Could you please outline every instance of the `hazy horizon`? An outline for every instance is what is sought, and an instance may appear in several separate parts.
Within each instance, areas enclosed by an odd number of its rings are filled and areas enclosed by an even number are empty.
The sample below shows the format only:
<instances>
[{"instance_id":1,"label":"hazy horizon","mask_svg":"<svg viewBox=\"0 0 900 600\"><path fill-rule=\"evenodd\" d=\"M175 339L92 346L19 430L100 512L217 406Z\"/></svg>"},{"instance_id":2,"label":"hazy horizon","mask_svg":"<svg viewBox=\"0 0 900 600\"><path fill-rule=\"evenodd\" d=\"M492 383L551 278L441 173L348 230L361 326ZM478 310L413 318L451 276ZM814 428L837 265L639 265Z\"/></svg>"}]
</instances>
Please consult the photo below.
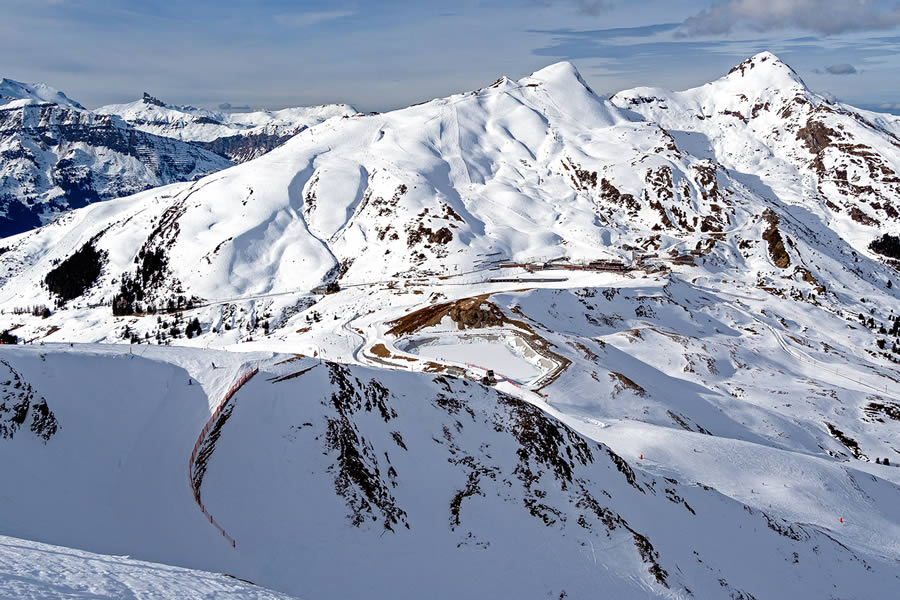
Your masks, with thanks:
<instances>
[{"instance_id":1,"label":"hazy horizon","mask_svg":"<svg viewBox=\"0 0 900 600\"><path fill-rule=\"evenodd\" d=\"M682 90L720 77L734 64L761 50L771 50L796 69L812 89L858 106L897 111L900 101L894 82L900 74L900 9L885 1L766 0L761 2L692 0L675 4L658 0L578 0L468 1L457 6L428 0L413 6L393 0L373 4L234 0L197 0L177 5L151 0L137 7L112 0L37 0L29 4L0 0L8 16L0 26L0 77L52 85L89 108L139 99L144 90L169 103L209 107L272 108L346 102L364 111L382 111L486 85L501 75L517 78L560 60L572 61L596 92L604 95L643 84Z\"/></svg>"}]
</instances>

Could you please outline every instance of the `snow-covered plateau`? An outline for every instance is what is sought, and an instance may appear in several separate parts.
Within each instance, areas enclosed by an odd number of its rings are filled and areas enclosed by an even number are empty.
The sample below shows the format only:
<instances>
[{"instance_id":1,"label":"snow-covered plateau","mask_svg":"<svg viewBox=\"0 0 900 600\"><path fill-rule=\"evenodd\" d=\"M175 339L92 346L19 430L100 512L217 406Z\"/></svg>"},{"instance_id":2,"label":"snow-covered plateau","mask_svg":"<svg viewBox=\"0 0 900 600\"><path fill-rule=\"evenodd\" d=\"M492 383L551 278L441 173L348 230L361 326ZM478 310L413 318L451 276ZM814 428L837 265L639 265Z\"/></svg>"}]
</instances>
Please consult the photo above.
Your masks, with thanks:
<instances>
[{"instance_id":1,"label":"snow-covered plateau","mask_svg":"<svg viewBox=\"0 0 900 600\"><path fill-rule=\"evenodd\" d=\"M568 62L552 65L518 81L501 78L488 87L382 114L339 114L309 125L273 151L210 175L71 210L39 229L0 239L0 534L0 583L11 582L36 597L133 596L360 598L892 598L900 587L900 282L889 240L900 231L900 128L894 118L827 101L773 54L762 52L713 83L681 93L643 87L600 99ZM44 88L21 103L47 101Z\"/></svg>"}]
</instances>

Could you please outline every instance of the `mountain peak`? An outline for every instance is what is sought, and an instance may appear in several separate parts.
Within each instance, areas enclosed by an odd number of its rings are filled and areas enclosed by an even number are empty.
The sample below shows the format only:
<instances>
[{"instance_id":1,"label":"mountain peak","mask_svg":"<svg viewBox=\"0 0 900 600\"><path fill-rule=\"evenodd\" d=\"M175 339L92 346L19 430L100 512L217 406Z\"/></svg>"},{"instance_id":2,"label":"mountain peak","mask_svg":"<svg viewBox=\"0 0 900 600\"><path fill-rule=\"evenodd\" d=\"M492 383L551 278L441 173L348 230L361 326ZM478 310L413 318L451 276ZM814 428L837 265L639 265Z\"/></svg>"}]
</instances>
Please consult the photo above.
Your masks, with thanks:
<instances>
[{"instance_id":1,"label":"mountain peak","mask_svg":"<svg viewBox=\"0 0 900 600\"><path fill-rule=\"evenodd\" d=\"M750 80L754 83L763 83L768 87L772 85L779 86L792 86L799 85L805 88L805 84L795 70L770 51L763 51L745 60L732 68L723 79L731 81Z\"/></svg>"},{"instance_id":2,"label":"mountain peak","mask_svg":"<svg viewBox=\"0 0 900 600\"><path fill-rule=\"evenodd\" d=\"M30 100L43 103L51 103L70 108L85 109L82 105L72 100L59 90L43 83L30 84L4 78L0 82L0 104L13 100Z\"/></svg>"},{"instance_id":3,"label":"mountain peak","mask_svg":"<svg viewBox=\"0 0 900 600\"><path fill-rule=\"evenodd\" d=\"M586 88L590 89L580 74L575 65L568 61L562 61L547 66L531 74L528 79L538 80L546 83L565 84L571 84L576 83Z\"/></svg>"},{"instance_id":4,"label":"mountain peak","mask_svg":"<svg viewBox=\"0 0 900 600\"><path fill-rule=\"evenodd\" d=\"M151 95L145 91L142 97L142 102L146 104L151 105L162 107L168 106L162 101L155 97Z\"/></svg>"}]
</instances>

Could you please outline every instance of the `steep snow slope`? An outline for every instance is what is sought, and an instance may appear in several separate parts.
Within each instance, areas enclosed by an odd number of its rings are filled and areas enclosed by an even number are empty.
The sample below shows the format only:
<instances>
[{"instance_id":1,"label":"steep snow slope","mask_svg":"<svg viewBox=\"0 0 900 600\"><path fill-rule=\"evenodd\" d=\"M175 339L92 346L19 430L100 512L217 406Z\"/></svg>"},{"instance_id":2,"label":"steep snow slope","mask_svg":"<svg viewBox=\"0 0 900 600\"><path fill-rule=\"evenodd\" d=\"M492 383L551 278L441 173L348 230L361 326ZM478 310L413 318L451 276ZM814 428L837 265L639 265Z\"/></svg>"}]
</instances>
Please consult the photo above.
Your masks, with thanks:
<instances>
[{"instance_id":1,"label":"steep snow slope","mask_svg":"<svg viewBox=\"0 0 900 600\"><path fill-rule=\"evenodd\" d=\"M283 594L274 592L222 575L139 561L123 556L108 556L4 536L0 536L0 584L4 597L37 600L88 597L95 599L148 598L220 599L229 598L271 600L291 598Z\"/></svg>"},{"instance_id":2,"label":"steep snow slope","mask_svg":"<svg viewBox=\"0 0 900 600\"><path fill-rule=\"evenodd\" d=\"M23 98L0 106L0 236L10 235L45 224L63 212L97 201L122 196L177 181L191 180L231 165L228 160L214 153L183 142L137 131L118 117L91 113L51 88L37 86L9 89L1 93L14 93Z\"/></svg>"},{"instance_id":3,"label":"steep snow slope","mask_svg":"<svg viewBox=\"0 0 900 600\"><path fill-rule=\"evenodd\" d=\"M671 132L679 146L699 156L711 156L761 195L774 197L811 214L852 244L858 252L867 253L866 244L882 230L897 231L900 226L900 208L896 200L900 191L900 140L895 118L834 103L808 89L795 71L767 51L744 61L723 78L700 87L678 93L649 87L616 93L611 100L618 106L638 112Z\"/></svg>"},{"instance_id":4,"label":"steep snow slope","mask_svg":"<svg viewBox=\"0 0 900 600\"><path fill-rule=\"evenodd\" d=\"M276 147L306 128L336 116L349 116L357 113L353 107L343 104L290 108L275 111L231 112L219 112L187 106L169 105L144 92L142 99L131 103L106 106L96 109L96 113L117 115L140 131L191 142L197 142L209 149L235 162L242 162L255 158Z\"/></svg>"},{"instance_id":5,"label":"steep snow slope","mask_svg":"<svg viewBox=\"0 0 900 600\"><path fill-rule=\"evenodd\" d=\"M365 597L375 589L397 598L457 598L461 596L589 597L599 589L616 598L675 597L875 597L887 595L899 581L892 558L836 543L834 528L788 522L725 497L709 487L651 475L602 444L587 439L533 405L464 380L341 365L290 356L245 356L211 351L144 347L137 356L115 345L2 349L2 367L45 403L57 429L46 437L22 428L0 440L4 453L0 522L8 533L104 552L227 572L291 593L320 598ZM206 507L237 541L233 548L198 511L188 484L187 455L212 406L239 373L257 363L261 372L234 395L217 420L204 449L199 488ZM874 478L864 484L884 511L897 504L900 487Z\"/></svg>"}]
</instances>

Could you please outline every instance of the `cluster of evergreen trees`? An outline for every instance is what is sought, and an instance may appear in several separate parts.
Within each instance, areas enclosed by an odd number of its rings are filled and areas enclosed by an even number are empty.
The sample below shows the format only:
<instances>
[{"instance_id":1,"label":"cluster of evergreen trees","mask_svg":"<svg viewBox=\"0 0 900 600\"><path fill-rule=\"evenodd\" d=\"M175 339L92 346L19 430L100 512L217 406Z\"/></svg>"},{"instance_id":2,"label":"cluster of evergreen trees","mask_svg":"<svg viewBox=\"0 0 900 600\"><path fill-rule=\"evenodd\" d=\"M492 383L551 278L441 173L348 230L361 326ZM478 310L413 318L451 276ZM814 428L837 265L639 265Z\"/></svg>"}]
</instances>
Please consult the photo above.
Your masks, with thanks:
<instances>
[{"instance_id":1,"label":"cluster of evergreen trees","mask_svg":"<svg viewBox=\"0 0 900 600\"><path fill-rule=\"evenodd\" d=\"M137 312L155 312L156 308L152 306L142 307L145 297L145 291L153 286L162 282L167 264L167 258L163 249L149 250L142 248L134 260L138 264L134 276L127 274L123 274L119 292L112 298L112 310L114 315L119 316L133 314Z\"/></svg>"},{"instance_id":2,"label":"cluster of evergreen trees","mask_svg":"<svg viewBox=\"0 0 900 600\"><path fill-rule=\"evenodd\" d=\"M198 318L195 317L192 321L189 322L185 330L185 334L189 339L201 333L202 329L200 324Z\"/></svg>"},{"instance_id":3,"label":"cluster of evergreen trees","mask_svg":"<svg viewBox=\"0 0 900 600\"><path fill-rule=\"evenodd\" d=\"M869 244L869 249L884 256L895 259L900 259L900 236L894 236L889 234L885 234L881 237L874 240Z\"/></svg>"},{"instance_id":4,"label":"cluster of evergreen trees","mask_svg":"<svg viewBox=\"0 0 900 600\"><path fill-rule=\"evenodd\" d=\"M895 258L900 259L900 236L887 233L879 238L873 240L869 245L869 250L890 258Z\"/></svg>"},{"instance_id":5,"label":"cluster of evergreen trees","mask_svg":"<svg viewBox=\"0 0 900 600\"><path fill-rule=\"evenodd\" d=\"M79 297L96 281L101 272L106 253L95 248L92 242L88 242L73 254L58 265L46 275L44 282L50 292L58 296L59 300L63 302Z\"/></svg>"},{"instance_id":6,"label":"cluster of evergreen trees","mask_svg":"<svg viewBox=\"0 0 900 600\"><path fill-rule=\"evenodd\" d=\"M880 334L889 337L876 339L876 346L881 350L889 350L894 354L900 355L900 315L896 315L888 320L888 327L881 323L877 323L873 317L866 317L863 313L859 313L858 318L862 325ZM889 338L894 338L893 343Z\"/></svg>"},{"instance_id":7,"label":"cluster of evergreen trees","mask_svg":"<svg viewBox=\"0 0 900 600\"><path fill-rule=\"evenodd\" d=\"M188 299L182 294L175 295L168 299L164 306L157 306L149 302L144 305L148 290L160 288L164 281L168 260L163 248L152 250L141 249L134 261L138 264L133 276L127 273L123 274L118 293L113 296L111 304L113 314L117 316L129 315L139 313L154 313L159 310L170 312L178 310L194 308L194 299Z\"/></svg>"}]
</instances>

